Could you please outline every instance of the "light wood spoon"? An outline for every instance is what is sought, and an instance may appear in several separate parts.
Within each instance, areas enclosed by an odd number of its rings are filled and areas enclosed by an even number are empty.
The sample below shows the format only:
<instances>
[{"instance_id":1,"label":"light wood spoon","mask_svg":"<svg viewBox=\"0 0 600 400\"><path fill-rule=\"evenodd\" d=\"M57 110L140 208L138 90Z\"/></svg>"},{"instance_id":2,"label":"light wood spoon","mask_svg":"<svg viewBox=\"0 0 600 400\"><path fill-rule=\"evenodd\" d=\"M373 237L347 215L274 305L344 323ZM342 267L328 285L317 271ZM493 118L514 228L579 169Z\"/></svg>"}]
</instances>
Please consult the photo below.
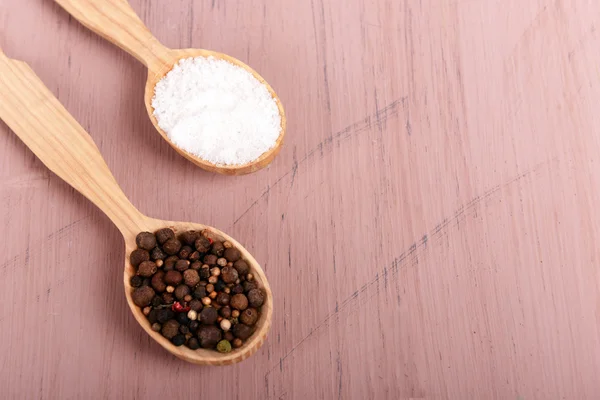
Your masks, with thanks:
<instances>
[{"instance_id":1,"label":"light wood spoon","mask_svg":"<svg viewBox=\"0 0 600 400\"><path fill-rule=\"evenodd\" d=\"M280 151L286 131L286 119L283 107L280 100L275 92L267 82L254 70L239 60L225 54L213 51L201 49L170 49L161 44L150 32L125 0L54 0L64 9L88 28L123 49L143 63L149 70L145 91L145 102L148 114L155 127L164 139L180 154L205 170L228 175L241 175L254 172L268 165ZM260 156L257 160L243 165L217 165L202 159L181 149L171 142L167 135L159 126L153 112L152 102L155 86L173 67L180 59L199 56L212 56L219 59L223 59L243 68L254 75L257 79L265 85L277 103L281 117L281 132L274 147Z\"/></svg>"},{"instance_id":2,"label":"light wood spoon","mask_svg":"<svg viewBox=\"0 0 600 400\"><path fill-rule=\"evenodd\" d=\"M239 243L226 234L215 228L196 223L166 221L150 218L144 215L131 204L112 175L92 139L44 85L26 63L7 58L0 49L0 117L49 169L90 200L108 216L121 232L125 241L124 285L127 302L135 318L147 333L162 346L177 357L196 364L213 365L225 365L242 361L256 352L265 340L271 324L272 312L272 295L269 284L259 264ZM163 227L170 227L178 233L188 230L207 230L214 240L227 240L239 249L252 270L259 284L266 292L265 300L255 332L241 348L224 354L209 350L192 350L184 346L176 347L159 333L153 331L149 322L138 307L132 302L130 280L136 271L129 261L129 255L136 247L136 235L143 231L154 232Z\"/></svg>"}]
</instances>

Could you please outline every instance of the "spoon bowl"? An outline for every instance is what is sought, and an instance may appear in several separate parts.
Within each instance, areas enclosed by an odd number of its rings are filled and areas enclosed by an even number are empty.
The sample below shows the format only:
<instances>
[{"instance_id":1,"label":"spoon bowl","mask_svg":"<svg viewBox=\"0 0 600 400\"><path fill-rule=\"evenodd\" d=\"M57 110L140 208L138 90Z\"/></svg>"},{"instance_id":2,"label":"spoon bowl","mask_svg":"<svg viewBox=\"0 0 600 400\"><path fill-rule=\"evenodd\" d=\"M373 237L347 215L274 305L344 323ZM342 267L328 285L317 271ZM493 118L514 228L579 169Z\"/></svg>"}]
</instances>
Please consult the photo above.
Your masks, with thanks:
<instances>
[{"instance_id":1,"label":"spoon bowl","mask_svg":"<svg viewBox=\"0 0 600 400\"><path fill-rule=\"evenodd\" d=\"M201 49L170 49L161 44L150 32L125 0L54 0L65 10L84 25L104 38L120 47L143 63L148 69L148 76L145 88L145 104L150 119L154 126L163 138L180 154L190 161L207 171L228 175L242 175L254 172L263 168L270 164L279 152L283 143L286 130L286 117L281 101L271 86L253 69L239 60L223 53ZM166 133L159 126L154 114L152 103L155 86L173 67L180 59L200 57L210 57L225 60L248 71L260 82L265 85L278 106L281 119L281 130L274 147L264 153L257 159L246 164L234 165L215 164L194 155L180 148L172 142Z\"/></svg>"},{"instance_id":2,"label":"spoon bowl","mask_svg":"<svg viewBox=\"0 0 600 400\"><path fill-rule=\"evenodd\" d=\"M92 139L25 63L7 58L0 49L0 117L48 168L91 201L106 214L122 233L125 243L124 286L127 302L136 320L148 334L169 352L188 362L205 365L226 365L242 361L256 352L262 345L270 328L273 308L272 295L268 281L258 262L237 241L218 229L200 224L159 220L145 216L131 204L112 175ZM145 231L153 232L166 227L172 228L177 234L189 230L205 231L211 239L231 242L241 253L242 257L248 264L259 285L265 291L265 299L254 334L239 348L227 354L209 350L192 350L183 346L177 347L153 329L140 308L133 303L130 279L136 272L129 260L129 255L136 247L136 234Z\"/></svg>"}]
</instances>

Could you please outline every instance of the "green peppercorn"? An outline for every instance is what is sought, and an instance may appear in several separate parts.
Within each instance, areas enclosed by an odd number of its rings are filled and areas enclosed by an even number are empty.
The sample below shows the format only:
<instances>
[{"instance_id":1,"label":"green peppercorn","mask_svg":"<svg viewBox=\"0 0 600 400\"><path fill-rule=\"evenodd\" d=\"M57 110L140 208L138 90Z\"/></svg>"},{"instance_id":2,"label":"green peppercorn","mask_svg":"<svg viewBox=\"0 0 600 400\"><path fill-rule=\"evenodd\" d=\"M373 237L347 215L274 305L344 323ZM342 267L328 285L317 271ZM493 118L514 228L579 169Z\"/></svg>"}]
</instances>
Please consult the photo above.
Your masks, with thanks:
<instances>
[{"instance_id":1,"label":"green peppercorn","mask_svg":"<svg viewBox=\"0 0 600 400\"><path fill-rule=\"evenodd\" d=\"M150 255L148 251L147 250L139 249L135 249L130 255L130 262L133 267L138 267L142 262L151 260L150 259Z\"/></svg>"},{"instance_id":2,"label":"green peppercorn","mask_svg":"<svg viewBox=\"0 0 600 400\"><path fill-rule=\"evenodd\" d=\"M221 340L217 345L217 350L222 353L227 353L231 351L232 347L230 342L226 340Z\"/></svg>"},{"instance_id":3,"label":"green peppercorn","mask_svg":"<svg viewBox=\"0 0 600 400\"><path fill-rule=\"evenodd\" d=\"M155 295L154 290L148 286L141 286L143 287L136 288L132 294L132 299L135 304L140 307L144 307L149 305Z\"/></svg>"},{"instance_id":4,"label":"green peppercorn","mask_svg":"<svg viewBox=\"0 0 600 400\"><path fill-rule=\"evenodd\" d=\"M170 255L174 255L178 253L181 249L182 245L180 241L176 239L170 239L163 244L163 249L166 253Z\"/></svg>"},{"instance_id":5,"label":"green peppercorn","mask_svg":"<svg viewBox=\"0 0 600 400\"><path fill-rule=\"evenodd\" d=\"M134 275L130 280L130 285L135 288L142 286L143 278L137 275Z\"/></svg>"},{"instance_id":6,"label":"green peppercorn","mask_svg":"<svg viewBox=\"0 0 600 400\"><path fill-rule=\"evenodd\" d=\"M173 230L169 228L165 228L156 232L156 238L159 244L163 244L167 241L171 239L175 238L175 234Z\"/></svg>"}]
</instances>

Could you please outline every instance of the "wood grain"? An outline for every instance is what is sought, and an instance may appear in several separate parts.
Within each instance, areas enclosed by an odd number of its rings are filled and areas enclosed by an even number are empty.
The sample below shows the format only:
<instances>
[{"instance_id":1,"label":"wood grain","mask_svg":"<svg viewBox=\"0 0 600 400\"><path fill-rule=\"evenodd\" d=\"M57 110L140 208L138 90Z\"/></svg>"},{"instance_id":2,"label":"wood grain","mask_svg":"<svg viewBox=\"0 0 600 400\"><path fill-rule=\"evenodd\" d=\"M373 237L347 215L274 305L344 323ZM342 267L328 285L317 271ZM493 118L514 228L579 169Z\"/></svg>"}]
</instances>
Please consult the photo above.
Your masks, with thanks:
<instances>
[{"instance_id":1,"label":"wood grain","mask_svg":"<svg viewBox=\"0 0 600 400\"><path fill-rule=\"evenodd\" d=\"M596 399L600 390L600 248L600 184L600 120L599 27L600 3L588 0L410 0L216 1L209 0L131 1L132 8L162 43L171 48L206 48L232 55L255 68L276 88L289 116L286 146L267 169L242 177L226 177L203 172L173 151L152 129L142 99L147 70L136 60L69 19L59 7L44 0L0 1L0 45L8 56L26 61L92 137L126 195L144 214L176 220L201 221L229 233L245 245L266 270L276 304L270 336L256 355L232 368L194 367L167 354L135 322L122 295L122 240L118 231L93 205L48 171L5 125L0 125L1 200L0 223L6 233L1 245L0 319L2 326L0 381L5 398L169 398L212 397L248 399Z\"/></svg>"}]
</instances>

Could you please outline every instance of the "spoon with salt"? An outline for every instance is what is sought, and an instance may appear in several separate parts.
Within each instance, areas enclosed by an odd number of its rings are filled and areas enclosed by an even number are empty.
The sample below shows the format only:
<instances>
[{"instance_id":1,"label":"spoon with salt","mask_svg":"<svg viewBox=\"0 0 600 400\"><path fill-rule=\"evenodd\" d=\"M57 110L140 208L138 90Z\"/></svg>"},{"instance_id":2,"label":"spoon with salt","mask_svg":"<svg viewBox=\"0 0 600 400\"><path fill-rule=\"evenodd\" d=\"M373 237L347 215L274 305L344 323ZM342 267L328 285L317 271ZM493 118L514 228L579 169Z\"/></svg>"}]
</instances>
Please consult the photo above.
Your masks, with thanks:
<instances>
[{"instance_id":1,"label":"spoon with salt","mask_svg":"<svg viewBox=\"0 0 600 400\"><path fill-rule=\"evenodd\" d=\"M242 175L254 172L270 164L278 153L282 145L286 129L286 120L283 107L277 95L268 83L252 68L235 58L219 52L201 49L170 49L161 44L150 32L135 13L126 0L54 0L66 11L88 28L123 49L143 63L149 70L145 91L145 103L148 114L153 124L163 138L180 154L200 167L208 171L229 175ZM240 165L234 165L214 164L182 149L176 145L159 125L154 113L152 102L156 85L181 59L211 56L221 60L225 60L236 66L240 67L252 74L256 79L266 87L276 103L281 119L281 131L273 147L265 152L253 161Z\"/></svg>"},{"instance_id":2,"label":"spoon with salt","mask_svg":"<svg viewBox=\"0 0 600 400\"><path fill-rule=\"evenodd\" d=\"M127 302L135 318L145 331L164 348L179 358L192 363L206 365L228 365L244 360L256 352L264 342L271 324L273 301L269 283L259 264L239 243L218 229L200 224L159 220L145 216L132 205L120 188L91 138L44 85L27 64L5 57L0 48L0 116L34 154L53 172L86 197L108 216L124 236L126 257L124 264L124 288ZM260 287L264 289L265 299L255 331L242 347L229 353L220 353L206 349L192 350L184 346L176 347L159 333L153 331L148 320L132 300L130 280L136 269L130 264L129 255L136 247L136 234L145 231L153 232L166 227L172 228L176 234L191 230L204 231L213 240L228 241L241 252L243 258L250 267Z\"/></svg>"}]
</instances>

